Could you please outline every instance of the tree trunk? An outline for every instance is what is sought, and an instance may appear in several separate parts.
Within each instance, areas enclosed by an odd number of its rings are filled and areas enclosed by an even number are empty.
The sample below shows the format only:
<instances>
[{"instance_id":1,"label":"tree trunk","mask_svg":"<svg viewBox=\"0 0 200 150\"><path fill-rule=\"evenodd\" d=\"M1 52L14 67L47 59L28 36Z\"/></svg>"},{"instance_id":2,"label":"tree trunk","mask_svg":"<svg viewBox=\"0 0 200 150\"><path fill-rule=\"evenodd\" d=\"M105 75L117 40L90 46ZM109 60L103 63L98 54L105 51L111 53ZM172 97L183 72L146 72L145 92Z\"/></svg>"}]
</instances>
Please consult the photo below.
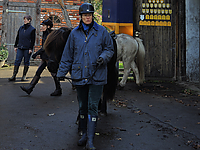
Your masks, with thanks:
<instances>
[{"instance_id":1,"label":"tree trunk","mask_svg":"<svg viewBox=\"0 0 200 150\"><path fill-rule=\"evenodd\" d=\"M3 0L3 7L2 22L2 31L1 40L1 44L7 43L6 42L7 28L7 19L8 13L5 11L9 8L8 7L9 0Z\"/></svg>"},{"instance_id":2,"label":"tree trunk","mask_svg":"<svg viewBox=\"0 0 200 150\"><path fill-rule=\"evenodd\" d=\"M72 25L67 11L64 6L63 0L58 0L58 2L61 7L65 20L68 27L72 28Z\"/></svg>"},{"instance_id":3,"label":"tree trunk","mask_svg":"<svg viewBox=\"0 0 200 150\"><path fill-rule=\"evenodd\" d=\"M41 4L41 0L37 0L36 5L36 46L39 46L40 44L40 18Z\"/></svg>"}]
</instances>

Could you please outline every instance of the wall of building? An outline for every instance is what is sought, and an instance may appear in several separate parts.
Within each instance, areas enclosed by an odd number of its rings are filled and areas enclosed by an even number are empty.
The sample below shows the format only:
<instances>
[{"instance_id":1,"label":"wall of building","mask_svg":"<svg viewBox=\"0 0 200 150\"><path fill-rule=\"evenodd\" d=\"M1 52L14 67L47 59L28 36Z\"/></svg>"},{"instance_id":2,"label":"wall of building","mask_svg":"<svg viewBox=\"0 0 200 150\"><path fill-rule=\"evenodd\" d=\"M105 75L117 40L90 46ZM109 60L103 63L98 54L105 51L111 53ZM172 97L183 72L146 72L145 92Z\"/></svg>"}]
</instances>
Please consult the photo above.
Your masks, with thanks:
<instances>
[{"instance_id":1,"label":"wall of building","mask_svg":"<svg viewBox=\"0 0 200 150\"><path fill-rule=\"evenodd\" d=\"M11 36L13 42L7 41L9 53L9 56L8 61L12 63L15 59L15 55L16 55L13 50L14 40L15 40L18 28L22 25L23 21L23 20L22 16L27 15L27 14L32 16L33 18L32 23L34 27L38 27L39 23L36 24L36 12L32 13L30 12L31 8L36 7L37 0L9 0L8 7L8 9L12 9L21 10L21 9L26 10L26 14L19 14L19 16L21 16L18 21L14 21L15 18L8 20L7 23L8 24L15 27L12 28L13 36ZM41 0L40 17L40 23L44 20L49 18L54 20L52 20L55 26L51 29L57 29L61 27L65 27L67 26L65 18L59 2L60 0ZM66 10L68 13L72 26L75 27L79 24L79 7L83 2L84 4L84 0L63 0ZM1 39L2 20L3 6L3 0L0 0L0 41ZM36 38L37 39L39 39L39 42L36 42L34 49L34 51L36 51L40 49L42 41L41 37L42 33L41 31L39 36L38 34ZM8 33L7 36L9 38L11 33ZM39 59L39 56L36 58ZM17 14L14 16L18 16ZM30 8L30 9L27 8L31 7ZM40 28L35 28L38 29Z\"/></svg>"},{"instance_id":2,"label":"wall of building","mask_svg":"<svg viewBox=\"0 0 200 150\"><path fill-rule=\"evenodd\" d=\"M186 75L189 81L198 81L199 79L199 40L199 5L200 1L198 0L186 0Z\"/></svg>"}]
</instances>

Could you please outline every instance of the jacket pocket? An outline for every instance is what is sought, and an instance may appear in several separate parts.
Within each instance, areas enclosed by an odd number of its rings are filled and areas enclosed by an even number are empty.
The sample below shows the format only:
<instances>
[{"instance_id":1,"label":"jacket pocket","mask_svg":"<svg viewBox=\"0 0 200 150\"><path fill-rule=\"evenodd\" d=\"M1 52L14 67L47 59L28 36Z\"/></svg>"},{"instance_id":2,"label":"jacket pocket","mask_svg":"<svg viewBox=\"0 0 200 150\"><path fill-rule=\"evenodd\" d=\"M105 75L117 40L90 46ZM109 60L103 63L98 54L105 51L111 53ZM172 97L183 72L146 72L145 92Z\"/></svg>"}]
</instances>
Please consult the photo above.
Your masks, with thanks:
<instances>
[{"instance_id":1,"label":"jacket pocket","mask_svg":"<svg viewBox=\"0 0 200 150\"><path fill-rule=\"evenodd\" d=\"M72 75L71 73L72 79L81 79L82 77L82 71L81 64L73 64L72 67Z\"/></svg>"},{"instance_id":2,"label":"jacket pocket","mask_svg":"<svg viewBox=\"0 0 200 150\"><path fill-rule=\"evenodd\" d=\"M96 72L93 77L93 80L97 82L100 82L108 80L107 79L107 66L105 65L103 65L97 68L96 64L92 64L93 70L93 71L97 71Z\"/></svg>"}]
</instances>

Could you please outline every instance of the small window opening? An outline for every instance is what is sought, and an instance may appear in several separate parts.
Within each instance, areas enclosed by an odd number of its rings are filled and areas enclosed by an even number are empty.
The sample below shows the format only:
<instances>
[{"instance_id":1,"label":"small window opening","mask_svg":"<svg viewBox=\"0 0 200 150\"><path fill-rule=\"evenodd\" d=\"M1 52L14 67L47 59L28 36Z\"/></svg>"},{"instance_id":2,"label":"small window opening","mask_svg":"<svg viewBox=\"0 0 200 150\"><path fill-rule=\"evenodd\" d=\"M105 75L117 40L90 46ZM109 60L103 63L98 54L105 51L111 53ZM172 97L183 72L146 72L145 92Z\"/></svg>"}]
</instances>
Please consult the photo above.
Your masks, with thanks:
<instances>
[{"instance_id":1,"label":"small window opening","mask_svg":"<svg viewBox=\"0 0 200 150\"><path fill-rule=\"evenodd\" d=\"M61 23L61 19L57 16L55 15L53 15L48 18L51 19L53 23Z\"/></svg>"}]
</instances>

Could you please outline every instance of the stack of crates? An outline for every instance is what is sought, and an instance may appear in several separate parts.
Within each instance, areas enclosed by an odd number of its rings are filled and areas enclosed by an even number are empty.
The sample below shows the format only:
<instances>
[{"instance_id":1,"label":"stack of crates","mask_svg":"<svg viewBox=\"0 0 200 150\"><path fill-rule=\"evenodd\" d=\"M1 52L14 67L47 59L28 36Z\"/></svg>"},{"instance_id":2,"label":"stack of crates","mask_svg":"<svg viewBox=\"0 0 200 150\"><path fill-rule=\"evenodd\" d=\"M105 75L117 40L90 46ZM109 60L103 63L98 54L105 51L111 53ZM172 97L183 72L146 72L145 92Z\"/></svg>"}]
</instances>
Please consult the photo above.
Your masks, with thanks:
<instances>
[{"instance_id":1,"label":"stack of crates","mask_svg":"<svg viewBox=\"0 0 200 150\"><path fill-rule=\"evenodd\" d=\"M105 26L110 29L115 31L116 34L123 33L133 36L133 0L103 0L102 17L102 25Z\"/></svg>"}]
</instances>

